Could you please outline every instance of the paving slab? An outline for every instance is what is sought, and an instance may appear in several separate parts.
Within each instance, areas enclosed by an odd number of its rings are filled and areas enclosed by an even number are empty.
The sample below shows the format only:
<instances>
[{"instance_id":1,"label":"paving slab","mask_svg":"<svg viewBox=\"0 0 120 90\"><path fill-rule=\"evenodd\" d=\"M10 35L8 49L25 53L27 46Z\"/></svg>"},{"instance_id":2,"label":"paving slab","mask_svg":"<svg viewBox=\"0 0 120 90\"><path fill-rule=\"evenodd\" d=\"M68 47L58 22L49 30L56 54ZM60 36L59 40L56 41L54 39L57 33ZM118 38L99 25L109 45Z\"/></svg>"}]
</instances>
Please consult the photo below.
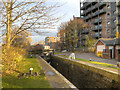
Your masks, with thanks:
<instances>
[{"instance_id":1,"label":"paving slab","mask_svg":"<svg viewBox=\"0 0 120 90\"><path fill-rule=\"evenodd\" d=\"M76 87L77 86L75 86L62 75L51 66L43 59L39 56L36 56L38 60L38 61L43 69L44 72L46 77L47 77L47 79L52 87L53 88L66 88L78 90Z\"/></svg>"}]
</instances>

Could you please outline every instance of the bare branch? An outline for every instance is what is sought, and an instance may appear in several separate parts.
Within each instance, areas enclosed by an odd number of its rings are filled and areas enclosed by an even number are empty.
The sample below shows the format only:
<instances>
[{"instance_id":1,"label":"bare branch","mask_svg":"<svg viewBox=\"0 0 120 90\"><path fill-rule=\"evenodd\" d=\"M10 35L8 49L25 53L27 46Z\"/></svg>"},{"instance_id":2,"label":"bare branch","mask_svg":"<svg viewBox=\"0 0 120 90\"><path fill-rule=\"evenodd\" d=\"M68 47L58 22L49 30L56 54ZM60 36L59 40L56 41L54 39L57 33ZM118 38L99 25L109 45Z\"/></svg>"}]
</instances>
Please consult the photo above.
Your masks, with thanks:
<instances>
[{"instance_id":1,"label":"bare branch","mask_svg":"<svg viewBox=\"0 0 120 90\"><path fill-rule=\"evenodd\" d=\"M6 38L8 39L9 38L11 43L17 36L17 35L21 34L23 32L29 31L39 33L40 35L40 29L51 28L55 28L56 24L61 18L62 17L57 18L55 17L56 13L57 15L56 8L60 7L56 4L52 5L48 4L46 0L42 0L39 2L20 2L16 0L9 0L11 1L7 0L10 2L4 2L6 1L2 0L3 5L0 5L0 16L2 16L1 20L0 18L0 22L2 29L1 27L1 31L3 31L3 35L7 34ZM17 26L17 28L15 31L15 26ZM6 30L3 29L7 28L6 29Z\"/></svg>"},{"instance_id":2,"label":"bare branch","mask_svg":"<svg viewBox=\"0 0 120 90\"><path fill-rule=\"evenodd\" d=\"M6 8L7 8L7 6L4 0L2 0Z\"/></svg>"}]
</instances>

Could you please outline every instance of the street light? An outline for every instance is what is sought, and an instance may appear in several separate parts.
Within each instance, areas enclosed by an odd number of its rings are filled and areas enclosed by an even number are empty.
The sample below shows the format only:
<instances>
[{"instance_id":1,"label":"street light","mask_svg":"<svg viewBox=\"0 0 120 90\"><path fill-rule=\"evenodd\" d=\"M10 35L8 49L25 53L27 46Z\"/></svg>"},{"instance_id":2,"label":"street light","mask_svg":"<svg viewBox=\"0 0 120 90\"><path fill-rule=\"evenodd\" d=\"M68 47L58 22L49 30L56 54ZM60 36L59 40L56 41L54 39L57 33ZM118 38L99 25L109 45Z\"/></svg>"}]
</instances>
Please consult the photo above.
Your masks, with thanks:
<instances>
[{"instance_id":1,"label":"street light","mask_svg":"<svg viewBox=\"0 0 120 90\"><path fill-rule=\"evenodd\" d=\"M32 74L33 68L30 68L30 74Z\"/></svg>"}]
</instances>

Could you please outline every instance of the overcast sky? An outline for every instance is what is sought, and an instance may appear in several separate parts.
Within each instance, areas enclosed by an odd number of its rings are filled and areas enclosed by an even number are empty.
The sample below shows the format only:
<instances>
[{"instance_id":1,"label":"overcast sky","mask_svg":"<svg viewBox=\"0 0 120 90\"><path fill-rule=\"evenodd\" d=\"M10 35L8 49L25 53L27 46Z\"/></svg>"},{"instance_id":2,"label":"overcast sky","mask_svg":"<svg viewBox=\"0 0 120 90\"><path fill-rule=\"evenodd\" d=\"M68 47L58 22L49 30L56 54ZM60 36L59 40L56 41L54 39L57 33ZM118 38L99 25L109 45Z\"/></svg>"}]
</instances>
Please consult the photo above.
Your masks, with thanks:
<instances>
[{"instance_id":1,"label":"overcast sky","mask_svg":"<svg viewBox=\"0 0 120 90\"><path fill-rule=\"evenodd\" d=\"M64 5L57 10L59 12L58 15L65 15L61 21L59 21L59 25L61 22L65 22L71 20L69 19L73 19L73 14L75 17L79 17L80 15L80 3L79 5L80 1L81 0L52 0L50 1L54 3L55 2L56 2L64 4ZM31 43L35 43L45 39L45 37L49 36L52 37L56 37L57 35L57 31L58 33L57 29L58 28L54 29L50 30L51 29L47 30L51 33L47 33L43 35L40 35L34 34L34 36L32 36L33 42Z\"/></svg>"}]
</instances>

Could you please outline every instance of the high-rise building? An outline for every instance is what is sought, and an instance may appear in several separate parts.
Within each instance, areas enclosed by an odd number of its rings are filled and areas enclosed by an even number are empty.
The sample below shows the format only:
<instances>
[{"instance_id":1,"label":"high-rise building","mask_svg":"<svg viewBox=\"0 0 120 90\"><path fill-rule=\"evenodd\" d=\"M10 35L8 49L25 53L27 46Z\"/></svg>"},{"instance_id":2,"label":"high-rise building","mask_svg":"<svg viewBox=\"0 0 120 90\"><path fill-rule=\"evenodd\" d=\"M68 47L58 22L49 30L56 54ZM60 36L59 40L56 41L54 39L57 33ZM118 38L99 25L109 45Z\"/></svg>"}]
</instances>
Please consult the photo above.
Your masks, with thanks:
<instances>
[{"instance_id":1,"label":"high-rise building","mask_svg":"<svg viewBox=\"0 0 120 90\"><path fill-rule=\"evenodd\" d=\"M55 49L56 47L55 48L56 41L56 37L46 37L45 40L45 45L51 46L50 47L50 48Z\"/></svg>"},{"instance_id":2,"label":"high-rise building","mask_svg":"<svg viewBox=\"0 0 120 90\"><path fill-rule=\"evenodd\" d=\"M65 48L65 30L60 30L57 34L57 36L60 40L58 45L62 51L63 48L64 50Z\"/></svg>"},{"instance_id":3,"label":"high-rise building","mask_svg":"<svg viewBox=\"0 0 120 90\"><path fill-rule=\"evenodd\" d=\"M120 33L120 25L119 27L120 23L120 2L115 1L113 2L104 2L104 0L94 0L94 2L90 1L91 0L86 0L86 2L84 2L79 6L81 6L80 9L80 15L81 13L80 17L83 18L88 25L88 29L84 30L82 33L81 41L84 46L85 44L84 45L85 39L85 35L89 35L91 37L96 39L103 38L115 38L116 32L119 31Z\"/></svg>"}]
</instances>

